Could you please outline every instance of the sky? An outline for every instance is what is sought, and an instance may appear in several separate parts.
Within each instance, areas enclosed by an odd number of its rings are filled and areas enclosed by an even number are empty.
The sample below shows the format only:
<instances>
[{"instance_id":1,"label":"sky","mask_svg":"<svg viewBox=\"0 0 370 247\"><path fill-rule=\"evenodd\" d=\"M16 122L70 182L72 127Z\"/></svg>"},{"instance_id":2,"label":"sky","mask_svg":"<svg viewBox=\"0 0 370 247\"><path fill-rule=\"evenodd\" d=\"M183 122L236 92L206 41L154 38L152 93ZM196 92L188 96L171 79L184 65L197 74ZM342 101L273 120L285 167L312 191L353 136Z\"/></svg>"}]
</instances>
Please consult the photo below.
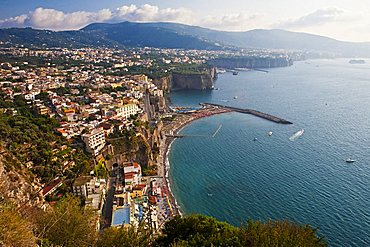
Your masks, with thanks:
<instances>
[{"instance_id":1,"label":"sky","mask_svg":"<svg viewBox=\"0 0 370 247\"><path fill-rule=\"evenodd\" d=\"M91 23L99 22L114 23L125 21L142 22L174 22L227 31L245 31L253 29L283 29L293 31L304 32L331 37L339 40L361 42L370 41L370 0L310 0L306 1L296 0L183 0L138 0L134 1L116 0L0 0L0 28L17 27L31 27L39 29L62 30L74 30L79 29Z\"/></svg>"}]
</instances>

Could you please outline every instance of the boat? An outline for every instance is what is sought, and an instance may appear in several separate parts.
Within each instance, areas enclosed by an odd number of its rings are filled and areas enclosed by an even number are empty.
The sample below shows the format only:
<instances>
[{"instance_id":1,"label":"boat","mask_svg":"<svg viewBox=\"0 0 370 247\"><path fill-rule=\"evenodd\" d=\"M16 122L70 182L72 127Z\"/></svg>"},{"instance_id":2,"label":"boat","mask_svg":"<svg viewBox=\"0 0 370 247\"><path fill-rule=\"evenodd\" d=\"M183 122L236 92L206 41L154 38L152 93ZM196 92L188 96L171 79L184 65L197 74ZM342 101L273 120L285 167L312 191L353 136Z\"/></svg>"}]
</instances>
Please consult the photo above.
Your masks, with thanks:
<instances>
[{"instance_id":1,"label":"boat","mask_svg":"<svg viewBox=\"0 0 370 247\"><path fill-rule=\"evenodd\" d=\"M291 141L293 141L298 138L304 134L304 129L303 129L301 130L300 130L293 134L289 139Z\"/></svg>"},{"instance_id":2,"label":"boat","mask_svg":"<svg viewBox=\"0 0 370 247\"><path fill-rule=\"evenodd\" d=\"M239 97L237 96L232 97L235 99L236 99Z\"/></svg>"},{"instance_id":3,"label":"boat","mask_svg":"<svg viewBox=\"0 0 370 247\"><path fill-rule=\"evenodd\" d=\"M273 132L271 131L269 131L268 134L268 136L272 136Z\"/></svg>"},{"instance_id":4,"label":"boat","mask_svg":"<svg viewBox=\"0 0 370 247\"><path fill-rule=\"evenodd\" d=\"M237 71L233 71L232 75L233 74L234 75L238 75L238 72Z\"/></svg>"},{"instance_id":5,"label":"boat","mask_svg":"<svg viewBox=\"0 0 370 247\"><path fill-rule=\"evenodd\" d=\"M254 137L253 141L257 141L259 139L255 138Z\"/></svg>"},{"instance_id":6,"label":"boat","mask_svg":"<svg viewBox=\"0 0 370 247\"><path fill-rule=\"evenodd\" d=\"M226 70L221 68L217 68L216 70L217 74L222 74L226 73Z\"/></svg>"},{"instance_id":7,"label":"boat","mask_svg":"<svg viewBox=\"0 0 370 247\"><path fill-rule=\"evenodd\" d=\"M350 158L349 158L345 160L347 163L354 163L356 161Z\"/></svg>"},{"instance_id":8,"label":"boat","mask_svg":"<svg viewBox=\"0 0 370 247\"><path fill-rule=\"evenodd\" d=\"M359 59L353 59L348 62L351 64L365 64L365 60Z\"/></svg>"}]
</instances>

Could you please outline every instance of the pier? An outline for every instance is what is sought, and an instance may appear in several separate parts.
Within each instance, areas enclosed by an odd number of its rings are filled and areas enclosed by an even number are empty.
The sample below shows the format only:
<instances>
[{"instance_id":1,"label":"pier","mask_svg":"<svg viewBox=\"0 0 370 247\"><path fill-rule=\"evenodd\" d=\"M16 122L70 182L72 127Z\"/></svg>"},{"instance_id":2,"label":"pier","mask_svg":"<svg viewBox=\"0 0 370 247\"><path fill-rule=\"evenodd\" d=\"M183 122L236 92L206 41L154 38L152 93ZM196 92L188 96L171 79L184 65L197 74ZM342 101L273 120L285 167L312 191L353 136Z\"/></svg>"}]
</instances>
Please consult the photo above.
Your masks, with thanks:
<instances>
[{"instance_id":1,"label":"pier","mask_svg":"<svg viewBox=\"0 0 370 247\"><path fill-rule=\"evenodd\" d=\"M214 107L226 109L236 112L247 114L249 114L268 120L276 123L283 124L294 124L291 122L286 120L279 117L274 116L266 113L261 112L256 110L244 108L240 108L222 105L210 103L200 103L201 106L208 107Z\"/></svg>"}]
</instances>

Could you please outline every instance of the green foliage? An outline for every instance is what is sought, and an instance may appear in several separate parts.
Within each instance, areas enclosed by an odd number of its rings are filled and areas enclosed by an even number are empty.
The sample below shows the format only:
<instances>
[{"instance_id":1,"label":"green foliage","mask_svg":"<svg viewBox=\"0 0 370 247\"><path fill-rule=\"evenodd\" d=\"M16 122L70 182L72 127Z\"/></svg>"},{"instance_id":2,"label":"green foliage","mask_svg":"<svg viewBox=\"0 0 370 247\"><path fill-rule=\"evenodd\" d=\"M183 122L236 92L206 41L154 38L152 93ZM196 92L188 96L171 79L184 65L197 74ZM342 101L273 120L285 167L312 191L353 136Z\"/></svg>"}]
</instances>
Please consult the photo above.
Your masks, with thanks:
<instances>
[{"instance_id":1,"label":"green foliage","mask_svg":"<svg viewBox=\"0 0 370 247\"><path fill-rule=\"evenodd\" d=\"M185 218L177 217L166 223L163 232L163 236L158 237L157 244L160 246L170 246L182 240L187 246L241 246L240 241L237 236L238 228L232 226L226 223L217 221L213 218L199 215L193 215Z\"/></svg>"},{"instance_id":2,"label":"green foliage","mask_svg":"<svg viewBox=\"0 0 370 247\"><path fill-rule=\"evenodd\" d=\"M143 247L152 246L152 238L150 232L141 225L138 227L130 226L126 228L126 227L117 228L113 227L105 229L97 242L97 247Z\"/></svg>"},{"instance_id":3,"label":"green foliage","mask_svg":"<svg viewBox=\"0 0 370 247\"><path fill-rule=\"evenodd\" d=\"M71 93L71 89L67 87L60 87L56 89L55 92L60 96L62 96L66 94L70 94Z\"/></svg>"},{"instance_id":4,"label":"green foliage","mask_svg":"<svg viewBox=\"0 0 370 247\"><path fill-rule=\"evenodd\" d=\"M192 74L207 74L207 70L211 68L212 67L206 64L186 64L180 63L182 64L175 64L172 68L173 72L181 74L189 75Z\"/></svg>"},{"instance_id":5,"label":"green foliage","mask_svg":"<svg viewBox=\"0 0 370 247\"><path fill-rule=\"evenodd\" d=\"M288 221L273 221L271 220L266 223L255 221L250 220L246 225L241 227L240 230L239 235L243 242L250 244L250 246L298 246L302 247L321 246L326 246L325 242L321 239L317 237L316 233L316 229L314 229L308 225L300 226Z\"/></svg>"},{"instance_id":6,"label":"green foliage","mask_svg":"<svg viewBox=\"0 0 370 247\"><path fill-rule=\"evenodd\" d=\"M96 213L89 209L86 209L80 205L80 201L78 199L68 195L67 197L58 202L51 210L39 215L36 220L36 232L44 242L51 243L55 246L93 246L96 240L97 235L96 228Z\"/></svg>"},{"instance_id":7,"label":"green foliage","mask_svg":"<svg viewBox=\"0 0 370 247\"><path fill-rule=\"evenodd\" d=\"M240 228L234 227L226 223L218 221L210 217L198 215L194 215L183 218L176 216L173 220L166 222L162 236L157 237L156 245L161 246L252 246L301 246L307 246L316 247L327 246L323 239L317 237L316 230L307 225L303 226L297 225L287 221L269 221L266 223L250 221L244 226Z\"/></svg>"},{"instance_id":8,"label":"green foliage","mask_svg":"<svg viewBox=\"0 0 370 247\"><path fill-rule=\"evenodd\" d=\"M17 246L28 247L32 247L36 246L36 238L33 234L31 225L26 219L22 218L20 214L13 208L9 206L5 205L0 205L0 246L19 247Z\"/></svg>"},{"instance_id":9,"label":"green foliage","mask_svg":"<svg viewBox=\"0 0 370 247\"><path fill-rule=\"evenodd\" d=\"M57 151L61 146L65 145L69 147L68 141L54 130L60 126L56 119L46 117L35 114L22 98L15 98L14 102L6 102L0 99L0 104L5 105L7 104L8 108L18 109L19 115L0 114L0 140L3 144L5 149L15 157L19 161L23 164L31 162L32 166L31 170L33 174L40 178L42 182L47 182L63 172L64 168L61 163L66 159L74 160L76 165L72 168L74 172L78 172L82 170L87 170L87 172L91 170L91 160L84 154L82 150L78 150L75 152L70 152L65 156L62 157L62 152L54 153L55 148ZM15 165L14 163L6 164L6 166ZM71 177L74 175L70 173Z\"/></svg>"},{"instance_id":10,"label":"green foliage","mask_svg":"<svg viewBox=\"0 0 370 247\"><path fill-rule=\"evenodd\" d=\"M148 167L144 167L142 172L143 176L153 176L157 175L157 167L155 166L150 166Z\"/></svg>"},{"instance_id":11,"label":"green foliage","mask_svg":"<svg viewBox=\"0 0 370 247\"><path fill-rule=\"evenodd\" d=\"M109 176L109 172L106 166L106 162L105 159L101 159L95 167L95 175L100 178L106 178L106 180Z\"/></svg>"},{"instance_id":12,"label":"green foliage","mask_svg":"<svg viewBox=\"0 0 370 247\"><path fill-rule=\"evenodd\" d=\"M36 97L34 98L39 99L43 101L49 101L49 97L47 92L41 92L40 94L36 95Z\"/></svg>"},{"instance_id":13,"label":"green foliage","mask_svg":"<svg viewBox=\"0 0 370 247\"><path fill-rule=\"evenodd\" d=\"M316 230L307 225L302 226L286 221L269 221L265 223L257 221L248 221L246 225L238 228L210 217L199 215L193 215L182 218L178 216L166 223L161 235L156 235L142 223L137 226L133 226L117 228L113 227L103 230L98 239L96 228L96 213L88 208L81 207L80 201L75 197L67 196L47 211L33 210L25 211L27 217L23 217L11 207L0 204L0 246L34 246L37 239L39 246L86 246L109 247L155 246L161 247L202 246L263 247L277 246L318 247L327 246L323 239L317 237Z\"/></svg>"}]
</instances>

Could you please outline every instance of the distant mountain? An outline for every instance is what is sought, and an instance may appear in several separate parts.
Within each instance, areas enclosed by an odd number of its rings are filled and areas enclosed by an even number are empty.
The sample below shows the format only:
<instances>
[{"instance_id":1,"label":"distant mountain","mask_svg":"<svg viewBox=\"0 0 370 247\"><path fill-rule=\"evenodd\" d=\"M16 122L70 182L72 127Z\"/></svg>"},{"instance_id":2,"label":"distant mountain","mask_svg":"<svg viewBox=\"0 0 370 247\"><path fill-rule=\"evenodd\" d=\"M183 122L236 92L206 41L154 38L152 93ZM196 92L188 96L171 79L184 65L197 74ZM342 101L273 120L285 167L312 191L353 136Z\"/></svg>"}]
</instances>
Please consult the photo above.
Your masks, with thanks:
<instances>
[{"instance_id":1,"label":"distant mountain","mask_svg":"<svg viewBox=\"0 0 370 247\"><path fill-rule=\"evenodd\" d=\"M168 29L181 34L194 36L208 40L218 42L224 45L230 45L243 48L274 49L297 50L305 51L330 52L341 54L344 56L370 56L370 42L364 42L360 43L339 41L334 39L322 36L305 33L287 31L276 29L271 30L257 29L244 32L230 32L220 31L194 26L172 23L146 23L145 25L147 25L157 29L158 27Z\"/></svg>"},{"instance_id":2,"label":"distant mountain","mask_svg":"<svg viewBox=\"0 0 370 247\"><path fill-rule=\"evenodd\" d=\"M74 31L66 31L56 32L44 30L37 30L29 28L20 28L0 29L0 43L22 44L28 46L34 45L38 46L43 45L49 46L70 47L93 46L124 47L142 47L146 46L162 48L203 49L215 50L227 47L271 49L279 49L309 51L324 52L330 52L350 57L356 56L363 57L370 57L370 43L363 43L345 42L326 37L304 33L300 33L281 30L253 30L245 32L232 32L218 31L200 27L174 23L139 23L124 22L113 24L105 24L99 23L91 24L80 30Z\"/></svg>"},{"instance_id":3,"label":"distant mountain","mask_svg":"<svg viewBox=\"0 0 370 247\"><path fill-rule=\"evenodd\" d=\"M140 23L122 22L124 23L110 24L91 24L79 31L94 37L104 37L109 40L113 41L125 46L138 46L142 47L146 46L150 47L167 48L197 49L220 49L220 48L215 41L208 41L201 37L196 37L190 33L180 33L173 29L153 25L150 23Z\"/></svg>"},{"instance_id":4,"label":"distant mountain","mask_svg":"<svg viewBox=\"0 0 370 247\"><path fill-rule=\"evenodd\" d=\"M217 50L222 48L214 42L205 40L201 38L185 34L181 34L166 28L157 27L136 23L125 22L114 24L91 24L81 30L73 31L63 31L57 32L46 30L38 30L30 28L18 28L0 29L0 41L4 44L15 44L27 46L68 47L100 46L113 47L148 47L167 48L190 49L194 49Z\"/></svg>"}]
</instances>

